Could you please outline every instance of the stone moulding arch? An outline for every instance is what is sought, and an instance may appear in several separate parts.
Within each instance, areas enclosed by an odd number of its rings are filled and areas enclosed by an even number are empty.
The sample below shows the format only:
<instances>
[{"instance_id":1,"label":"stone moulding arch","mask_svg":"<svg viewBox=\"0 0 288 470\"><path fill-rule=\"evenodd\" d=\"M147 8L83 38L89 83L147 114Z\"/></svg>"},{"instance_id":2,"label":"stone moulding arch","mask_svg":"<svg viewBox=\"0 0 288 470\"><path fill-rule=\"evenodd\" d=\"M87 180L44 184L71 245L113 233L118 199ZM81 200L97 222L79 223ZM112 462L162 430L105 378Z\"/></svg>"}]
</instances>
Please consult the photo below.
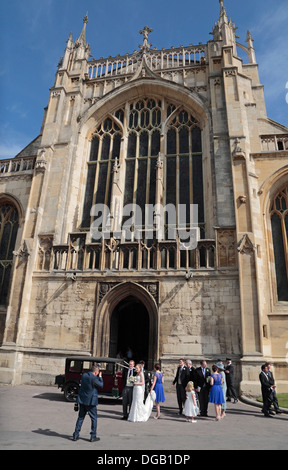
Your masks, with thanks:
<instances>
[{"instance_id":1,"label":"stone moulding arch","mask_svg":"<svg viewBox=\"0 0 288 470\"><path fill-rule=\"evenodd\" d=\"M262 198L262 208L264 216L268 216L269 212L269 207L270 203L276 195L282 188L286 184L288 183L288 164L276 171L265 180L262 184L257 194Z\"/></svg>"},{"instance_id":2,"label":"stone moulding arch","mask_svg":"<svg viewBox=\"0 0 288 470\"><path fill-rule=\"evenodd\" d=\"M18 213L18 220L19 228L21 227L24 221L25 217L25 213L22 205L20 201L13 195L9 193L0 193L0 205L5 204L3 203L8 203L14 206L16 209Z\"/></svg>"},{"instance_id":3,"label":"stone moulding arch","mask_svg":"<svg viewBox=\"0 0 288 470\"><path fill-rule=\"evenodd\" d=\"M80 118L80 122L79 133L86 137L90 135L92 129L96 127L98 123L110 114L112 109L116 109L124 104L122 103L139 99L145 95L150 95L162 97L173 102L177 102L179 105L183 105L194 113L194 117L198 120L202 129L211 123L211 113L207 102L202 96L186 87L164 79L149 78L140 78L136 80L130 81L116 89L108 93L91 106Z\"/></svg>"},{"instance_id":4,"label":"stone moulding arch","mask_svg":"<svg viewBox=\"0 0 288 470\"><path fill-rule=\"evenodd\" d=\"M288 185L288 165L285 165L270 175L262 184L258 192L261 202L261 206L264 228L266 235L266 252L268 253L267 268L269 284L271 303L270 307L272 311L278 299L277 292L275 263L273 245L272 231L270 215L270 208L271 204L278 192L282 190L285 185Z\"/></svg>"},{"instance_id":5,"label":"stone moulding arch","mask_svg":"<svg viewBox=\"0 0 288 470\"><path fill-rule=\"evenodd\" d=\"M134 102L145 97L151 97L175 104L178 110L183 109L191 113L197 122L202 134L203 173L205 178L209 178L212 182L210 186L204 185L204 198L207 233L213 233L212 221L216 210L216 203L212 193L215 192L215 162L212 117L212 111L207 99L189 88L171 81L160 78L142 77L128 82L109 92L93 104L79 117L78 138L78 142L75 146L75 157L82 165L81 169L83 181L81 188L82 193L79 199L84 198L87 173L86 169L89 159L91 144L91 137L97 126L109 116L128 103ZM126 130L123 134L121 145L121 155L120 160L123 158L127 150L127 137ZM164 149L166 136L164 125L167 126L167 119L164 119L161 128L161 148ZM79 215L80 222L82 215Z\"/></svg>"},{"instance_id":6,"label":"stone moulding arch","mask_svg":"<svg viewBox=\"0 0 288 470\"><path fill-rule=\"evenodd\" d=\"M129 296L133 296L141 302L145 307L149 316L149 349L148 347L149 361L151 366L159 357L159 343L158 339L159 323L158 307L154 297L150 294L146 288L137 283L129 281L124 281L119 283L114 286L110 285L114 283L107 282L108 291L104 296L96 309L95 324L95 330L93 350L93 355L105 357L109 355L110 336L110 323L112 314L117 305L123 300ZM100 283L98 285L98 298L99 294Z\"/></svg>"}]
</instances>

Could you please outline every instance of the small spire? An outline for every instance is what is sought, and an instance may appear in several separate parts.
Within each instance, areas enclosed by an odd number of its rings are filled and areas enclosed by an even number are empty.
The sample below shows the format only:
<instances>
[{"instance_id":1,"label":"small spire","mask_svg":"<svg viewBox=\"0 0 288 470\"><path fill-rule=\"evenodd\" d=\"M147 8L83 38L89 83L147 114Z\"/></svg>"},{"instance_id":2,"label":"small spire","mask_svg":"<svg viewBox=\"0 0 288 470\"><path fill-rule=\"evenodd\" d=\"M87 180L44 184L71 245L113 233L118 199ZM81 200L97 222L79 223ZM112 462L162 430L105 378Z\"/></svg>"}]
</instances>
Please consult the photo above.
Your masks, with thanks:
<instances>
[{"instance_id":1,"label":"small spire","mask_svg":"<svg viewBox=\"0 0 288 470\"><path fill-rule=\"evenodd\" d=\"M83 19L83 27L81 33L79 37L75 42L75 46L77 50L77 53L76 58L79 59L88 58L88 57L90 53L90 47L88 43L86 41L86 28L88 21L88 11L87 13Z\"/></svg>"},{"instance_id":2,"label":"small spire","mask_svg":"<svg viewBox=\"0 0 288 470\"><path fill-rule=\"evenodd\" d=\"M212 33L214 37L214 41L219 41L219 40L223 41L224 45L232 45L236 47L235 39L236 37L235 33L237 28L236 28L234 23L228 18L224 4L224 0L219 0L220 8L220 15L218 20L215 24Z\"/></svg>"},{"instance_id":3,"label":"small spire","mask_svg":"<svg viewBox=\"0 0 288 470\"><path fill-rule=\"evenodd\" d=\"M86 28L88 21L88 11L87 13L83 19L83 26L82 31L77 41L78 45L81 44L85 45L86 43Z\"/></svg>"},{"instance_id":4,"label":"small spire","mask_svg":"<svg viewBox=\"0 0 288 470\"><path fill-rule=\"evenodd\" d=\"M218 19L222 19L223 22L223 18L225 23L225 20L228 20L226 10L224 6L224 0L219 0L220 6L220 18Z\"/></svg>"},{"instance_id":5,"label":"small spire","mask_svg":"<svg viewBox=\"0 0 288 470\"><path fill-rule=\"evenodd\" d=\"M253 44L254 40L253 39L250 31L248 29L247 33L246 42L248 46L248 51L249 63L256 64L256 59L255 52Z\"/></svg>"},{"instance_id":6,"label":"small spire","mask_svg":"<svg viewBox=\"0 0 288 470\"><path fill-rule=\"evenodd\" d=\"M71 47L71 46L73 43L73 36L71 31L70 34L66 43L67 45L67 47Z\"/></svg>"},{"instance_id":7,"label":"small spire","mask_svg":"<svg viewBox=\"0 0 288 470\"><path fill-rule=\"evenodd\" d=\"M252 37L251 32L249 30L247 31L246 42L250 45L248 46L252 46L252 44L254 40Z\"/></svg>"}]
</instances>

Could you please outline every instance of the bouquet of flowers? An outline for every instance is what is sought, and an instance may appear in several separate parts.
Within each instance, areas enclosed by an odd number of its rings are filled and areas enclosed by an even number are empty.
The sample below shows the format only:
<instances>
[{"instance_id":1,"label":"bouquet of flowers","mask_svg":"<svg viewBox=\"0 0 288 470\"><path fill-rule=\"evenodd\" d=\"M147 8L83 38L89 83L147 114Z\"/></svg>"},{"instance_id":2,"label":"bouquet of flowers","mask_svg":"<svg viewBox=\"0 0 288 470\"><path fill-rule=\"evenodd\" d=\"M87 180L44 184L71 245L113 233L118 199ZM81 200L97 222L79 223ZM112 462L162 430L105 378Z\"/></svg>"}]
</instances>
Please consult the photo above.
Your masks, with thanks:
<instances>
[{"instance_id":1,"label":"bouquet of flowers","mask_svg":"<svg viewBox=\"0 0 288 470\"><path fill-rule=\"evenodd\" d=\"M132 375L129 377L129 383L134 383L136 381L136 377Z\"/></svg>"}]
</instances>

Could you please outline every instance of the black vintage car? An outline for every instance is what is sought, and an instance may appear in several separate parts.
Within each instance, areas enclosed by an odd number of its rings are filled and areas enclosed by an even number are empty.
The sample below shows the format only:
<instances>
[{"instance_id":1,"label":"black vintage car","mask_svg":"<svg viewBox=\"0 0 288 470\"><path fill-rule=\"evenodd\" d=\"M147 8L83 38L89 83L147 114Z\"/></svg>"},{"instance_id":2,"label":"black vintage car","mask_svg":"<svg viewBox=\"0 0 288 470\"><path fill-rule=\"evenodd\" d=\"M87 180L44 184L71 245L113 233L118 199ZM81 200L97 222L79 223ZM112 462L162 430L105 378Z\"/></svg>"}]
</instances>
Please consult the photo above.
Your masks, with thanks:
<instances>
[{"instance_id":1,"label":"black vintage car","mask_svg":"<svg viewBox=\"0 0 288 470\"><path fill-rule=\"evenodd\" d=\"M115 397L117 398L121 396L123 387L122 382L122 367L121 360L114 358L96 357L72 356L65 359L65 373L61 375L57 375L55 378L55 383L64 393L65 399L70 402L76 401L80 386L82 375L90 370L92 366L96 364L99 365L102 375L104 385L103 389L99 390L99 395Z\"/></svg>"}]
</instances>

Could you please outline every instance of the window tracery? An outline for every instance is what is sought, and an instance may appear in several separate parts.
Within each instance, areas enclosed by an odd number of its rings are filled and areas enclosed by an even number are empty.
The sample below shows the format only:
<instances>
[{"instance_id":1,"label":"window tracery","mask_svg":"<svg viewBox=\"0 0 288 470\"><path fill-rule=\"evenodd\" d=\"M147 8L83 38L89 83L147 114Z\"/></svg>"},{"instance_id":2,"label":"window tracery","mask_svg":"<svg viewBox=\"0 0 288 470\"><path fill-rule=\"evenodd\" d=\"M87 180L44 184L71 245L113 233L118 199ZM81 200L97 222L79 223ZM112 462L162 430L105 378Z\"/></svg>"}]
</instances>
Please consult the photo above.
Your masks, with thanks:
<instances>
[{"instance_id":1,"label":"window tracery","mask_svg":"<svg viewBox=\"0 0 288 470\"><path fill-rule=\"evenodd\" d=\"M276 196L273 200L270 209L270 213L272 233L274 253L277 287L278 301L288 301L288 188L286 185Z\"/></svg>"},{"instance_id":2,"label":"window tracery","mask_svg":"<svg viewBox=\"0 0 288 470\"><path fill-rule=\"evenodd\" d=\"M0 207L0 305L5 305L6 303L8 292L10 275L12 266L13 254L18 230L19 222L18 211L13 205L8 202L2 204Z\"/></svg>"},{"instance_id":3,"label":"window tracery","mask_svg":"<svg viewBox=\"0 0 288 470\"><path fill-rule=\"evenodd\" d=\"M110 206L112 174L112 170L115 158L119 158L121 141L122 137L122 132L119 126L111 117L107 117L97 128L92 137L90 154L90 158L88 164L88 169L82 224L83 227L90 227L90 213L91 207L95 204L105 204ZM123 110L118 110L116 116L121 121L123 114Z\"/></svg>"},{"instance_id":4,"label":"window tracery","mask_svg":"<svg viewBox=\"0 0 288 470\"><path fill-rule=\"evenodd\" d=\"M168 126L167 134L166 157L166 183L165 204L174 204L176 207L180 204L185 204L187 209L186 216L187 223L190 222L189 204L198 204L198 221L203 224L204 220L203 187L202 153L201 130L198 123L193 116L183 109L176 113L176 116L171 116L171 120Z\"/></svg>"},{"instance_id":5,"label":"window tracery","mask_svg":"<svg viewBox=\"0 0 288 470\"><path fill-rule=\"evenodd\" d=\"M163 165L163 204L186 205L186 226L190 224L190 204L198 204L198 222L204 224L203 183L201 129L197 121L190 112L163 99L152 97L145 97L129 103L105 119L97 128L92 137L82 224L84 228L90 227L90 210L93 205L99 203L105 204L110 208L113 164L116 158L120 161L120 150L123 149L121 168L124 182L123 197L123 208L129 204L135 204L141 208L142 218L140 229L144 226L146 204L155 205L156 189L156 173L157 159L160 153L164 156Z\"/></svg>"},{"instance_id":6,"label":"window tracery","mask_svg":"<svg viewBox=\"0 0 288 470\"><path fill-rule=\"evenodd\" d=\"M128 148L125 161L126 169L126 175L125 179L128 184L125 184L124 201L124 205L135 203L141 208L143 219L145 215L145 204L155 204L155 197L156 177L155 170L157 157L160 151L160 136L162 120L162 104L161 100L146 98L137 101L130 104L129 112L128 127Z\"/></svg>"}]
</instances>

